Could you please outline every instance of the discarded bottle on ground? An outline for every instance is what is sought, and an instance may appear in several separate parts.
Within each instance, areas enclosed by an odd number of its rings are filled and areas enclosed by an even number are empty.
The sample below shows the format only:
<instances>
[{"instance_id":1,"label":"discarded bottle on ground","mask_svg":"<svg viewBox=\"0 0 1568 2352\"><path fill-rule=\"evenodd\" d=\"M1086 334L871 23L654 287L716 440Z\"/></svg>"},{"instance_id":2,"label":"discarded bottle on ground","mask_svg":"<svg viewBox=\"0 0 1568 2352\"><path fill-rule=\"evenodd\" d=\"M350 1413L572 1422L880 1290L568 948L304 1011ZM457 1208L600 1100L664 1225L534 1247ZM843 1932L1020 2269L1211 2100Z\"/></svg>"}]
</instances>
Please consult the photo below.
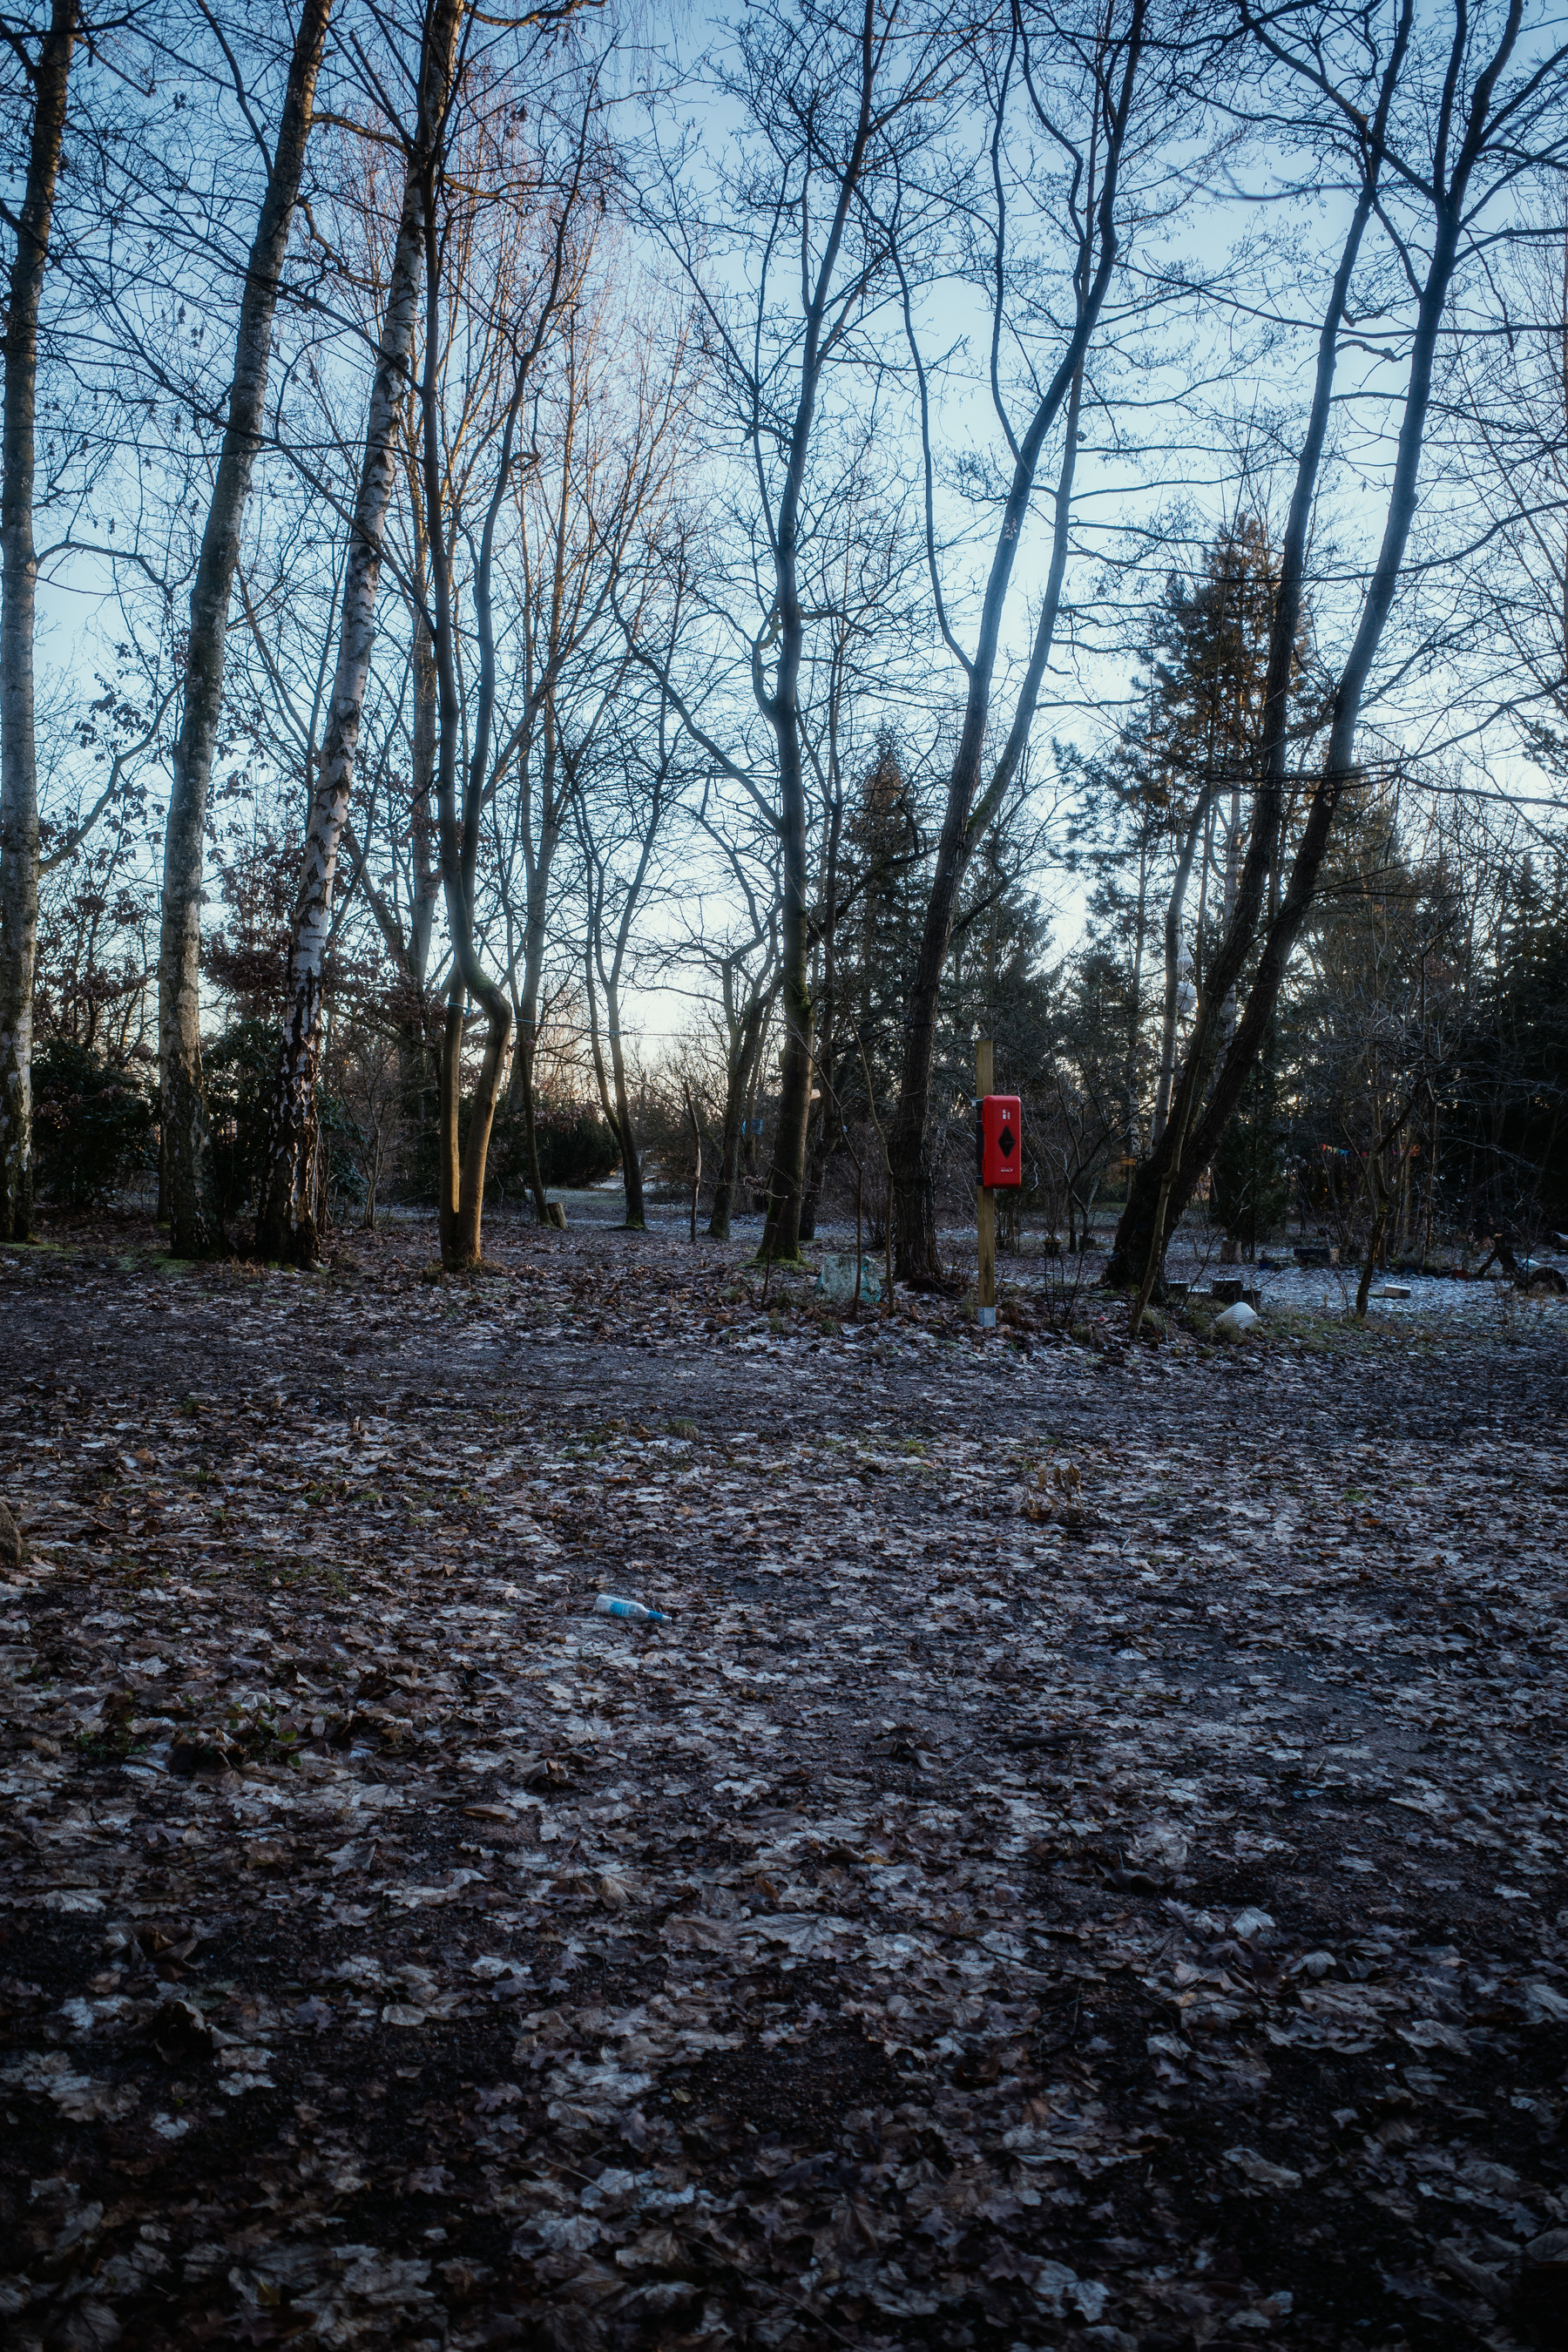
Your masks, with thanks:
<instances>
[{"instance_id":1,"label":"discarded bottle on ground","mask_svg":"<svg viewBox=\"0 0 1568 2352\"><path fill-rule=\"evenodd\" d=\"M641 1622L665 1623L670 1622L665 1612L633 1601L600 1593L595 1601L594 1614Z\"/></svg>"}]
</instances>

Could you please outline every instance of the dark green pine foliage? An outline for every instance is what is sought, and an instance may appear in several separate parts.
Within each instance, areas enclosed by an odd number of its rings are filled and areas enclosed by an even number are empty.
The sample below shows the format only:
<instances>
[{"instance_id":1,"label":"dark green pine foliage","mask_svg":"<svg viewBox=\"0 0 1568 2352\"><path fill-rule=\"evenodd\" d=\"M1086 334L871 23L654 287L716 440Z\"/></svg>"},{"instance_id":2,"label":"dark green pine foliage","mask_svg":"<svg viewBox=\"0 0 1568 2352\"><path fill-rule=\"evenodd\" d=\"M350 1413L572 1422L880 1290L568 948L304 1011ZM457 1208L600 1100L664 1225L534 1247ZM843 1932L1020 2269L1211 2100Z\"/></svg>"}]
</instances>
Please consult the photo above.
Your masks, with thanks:
<instances>
[{"instance_id":1,"label":"dark green pine foliage","mask_svg":"<svg viewBox=\"0 0 1568 2352\"><path fill-rule=\"evenodd\" d=\"M933 1090L933 1101L968 1102L974 1082L973 1040L977 1034L994 1040L997 1090L1015 1093L1049 1057L1053 1034L1054 977L1043 963L1048 944L1048 922L1034 896L1020 883L1004 841L993 831L978 849L965 877L941 1003L941 1086Z\"/></svg>"},{"instance_id":2,"label":"dark green pine foliage","mask_svg":"<svg viewBox=\"0 0 1568 2352\"><path fill-rule=\"evenodd\" d=\"M1542 874L1538 860L1523 857L1510 877L1497 934L1494 963L1468 1040L1457 1094L1459 1126L1471 1144L1468 1220L1474 1226L1527 1234L1534 1226L1568 1229L1568 856L1559 852Z\"/></svg>"},{"instance_id":3,"label":"dark green pine foliage","mask_svg":"<svg viewBox=\"0 0 1568 2352\"><path fill-rule=\"evenodd\" d=\"M885 728L879 732L871 761L858 784L845 827L843 890L849 899L838 933L840 1085L846 1106L864 1097L863 1052L880 1103L891 1103L901 1059L908 984L916 956L923 911L927 858L920 810L893 730Z\"/></svg>"},{"instance_id":4,"label":"dark green pine foliage","mask_svg":"<svg viewBox=\"0 0 1568 2352\"><path fill-rule=\"evenodd\" d=\"M1272 1038L1250 1075L1210 1168L1210 1197L1215 1220L1249 1258L1286 1220L1289 1193L1284 1147L1285 1135L1277 1042Z\"/></svg>"}]
</instances>

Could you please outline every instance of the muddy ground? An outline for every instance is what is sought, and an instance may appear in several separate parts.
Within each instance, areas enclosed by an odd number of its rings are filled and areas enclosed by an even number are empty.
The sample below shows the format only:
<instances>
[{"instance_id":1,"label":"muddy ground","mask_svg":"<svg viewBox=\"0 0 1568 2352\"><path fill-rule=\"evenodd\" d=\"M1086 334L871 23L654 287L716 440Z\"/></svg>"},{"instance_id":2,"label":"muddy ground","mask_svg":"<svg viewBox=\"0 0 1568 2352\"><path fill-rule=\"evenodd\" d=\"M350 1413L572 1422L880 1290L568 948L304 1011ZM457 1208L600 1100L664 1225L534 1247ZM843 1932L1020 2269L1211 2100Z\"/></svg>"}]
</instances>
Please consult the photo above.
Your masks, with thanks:
<instances>
[{"instance_id":1,"label":"muddy ground","mask_svg":"<svg viewBox=\"0 0 1568 2352\"><path fill-rule=\"evenodd\" d=\"M423 1230L343 1236L319 1277L168 1266L131 1222L55 1231L45 1249L0 1253L0 1486L26 1546L5 1578L0 1917L0 2339L8 2347L364 2346L997 2347L1547 2347L1568 2342L1568 1886L1563 1880L1568 1313L1552 1303L1450 1328L1279 1317L1231 1349L1186 1327L1127 1350L1123 1307L1079 1300L1068 1335L1029 1297L983 1338L953 1298L846 1323L789 1283L762 1300L742 1244L491 1226L492 1272L432 1280ZM602 1592L658 1606L663 1624L595 1615Z\"/></svg>"}]
</instances>

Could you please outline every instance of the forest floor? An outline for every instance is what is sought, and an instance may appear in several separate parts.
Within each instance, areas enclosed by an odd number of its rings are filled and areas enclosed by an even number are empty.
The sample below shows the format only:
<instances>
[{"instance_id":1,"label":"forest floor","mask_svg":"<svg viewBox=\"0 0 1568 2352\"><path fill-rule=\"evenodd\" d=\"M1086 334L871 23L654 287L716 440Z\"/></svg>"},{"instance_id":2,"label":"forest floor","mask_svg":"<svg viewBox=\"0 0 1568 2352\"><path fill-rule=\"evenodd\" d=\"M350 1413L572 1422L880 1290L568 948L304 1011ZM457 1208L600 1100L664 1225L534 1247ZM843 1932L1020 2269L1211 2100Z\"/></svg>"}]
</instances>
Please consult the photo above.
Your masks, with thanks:
<instances>
[{"instance_id":1,"label":"forest floor","mask_svg":"<svg viewBox=\"0 0 1568 2352\"><path fill-rule=\"evenodd\" d=\"M342 1235L319 1276L167 1264L148 1224L100 1222L0 1255L0 1486L26 1546L4 1579L0 1858L0 2341L8 2347L1511 2347L1568 2341L1568 1885L1564 1877L1568 1309L1557 1303L1447 1327L1280 1313L1229 1350L1186 1328L1127 1349L1123 1306L1088 1295L1064 1337L1026 1299L989 1336L942 1298L847 1325L775 1281L764 1312L742 1244L491 1224L485 1276L433 1278L427 1229ZM660 1625L595 1616L601 1591L657 1604Z\"/></svg>"}]
</instances>

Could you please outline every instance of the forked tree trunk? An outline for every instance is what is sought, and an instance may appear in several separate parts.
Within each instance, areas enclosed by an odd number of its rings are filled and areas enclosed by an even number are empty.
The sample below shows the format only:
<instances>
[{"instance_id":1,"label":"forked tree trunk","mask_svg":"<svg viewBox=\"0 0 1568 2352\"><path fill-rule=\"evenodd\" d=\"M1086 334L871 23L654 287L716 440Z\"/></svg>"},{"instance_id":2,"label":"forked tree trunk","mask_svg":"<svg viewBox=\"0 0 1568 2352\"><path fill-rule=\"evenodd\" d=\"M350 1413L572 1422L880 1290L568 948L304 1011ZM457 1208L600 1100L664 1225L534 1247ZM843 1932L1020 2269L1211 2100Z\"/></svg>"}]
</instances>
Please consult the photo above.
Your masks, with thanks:
<instances>
[{"instance_id":1,"label":"forked tree trunk","mask_svg":"<svg viewBox=\"0 0 1568 2352\"><path fill-rule=\"evenodd\" d=\"M78 15L77 0L56 0L37 68L27 174L10 279L4 361L3 485L0 488L0 1242L26 1241L32 1230L33 1193L31 1064L38 907L39 845L34 694L34 655L37 561L33 531L37 333Z\"/></svg>"},{"instance_id":2,"label":"forked tree trunk","mask_svg":"<svg viewBox=\"0 0 1568 2352\"><path fill-rule=\"evenodd\" d=\"M342 595L337 669L309 819L302 877L292 920L288 1003L255 1241L258 1255L300 1265L313 1263L320 1244L316 1216L317 1088L325 952L330 933L337 864L353 788L365 690L372 659L385 523L397 467L396 436L419 302L429 146L444 119L463 0L437 0L414 149L409 163L372 388ZM420 646L416 649L416 723L419 717L417 664L430 654Z\"/></svg>"},{"instance_id":3,"label":"forked tree trunk","mask_svg":"<svg viewBox=\"0 0 1568 2352\"><path fill-rule=\"evenodd\" d=\"M223 1244L202 1071L200 1021L200 959L205 835L211 769L222 706L228 607L264 412L274 317L310 127L314 92L332 0L303 0L272 166L250 254L241 302L227 417L191 598L181 730L174 749L165 838L158 976L163 1186L173 1255L195 1258L210 1255Z\"/></svg>"}]
</instances>

